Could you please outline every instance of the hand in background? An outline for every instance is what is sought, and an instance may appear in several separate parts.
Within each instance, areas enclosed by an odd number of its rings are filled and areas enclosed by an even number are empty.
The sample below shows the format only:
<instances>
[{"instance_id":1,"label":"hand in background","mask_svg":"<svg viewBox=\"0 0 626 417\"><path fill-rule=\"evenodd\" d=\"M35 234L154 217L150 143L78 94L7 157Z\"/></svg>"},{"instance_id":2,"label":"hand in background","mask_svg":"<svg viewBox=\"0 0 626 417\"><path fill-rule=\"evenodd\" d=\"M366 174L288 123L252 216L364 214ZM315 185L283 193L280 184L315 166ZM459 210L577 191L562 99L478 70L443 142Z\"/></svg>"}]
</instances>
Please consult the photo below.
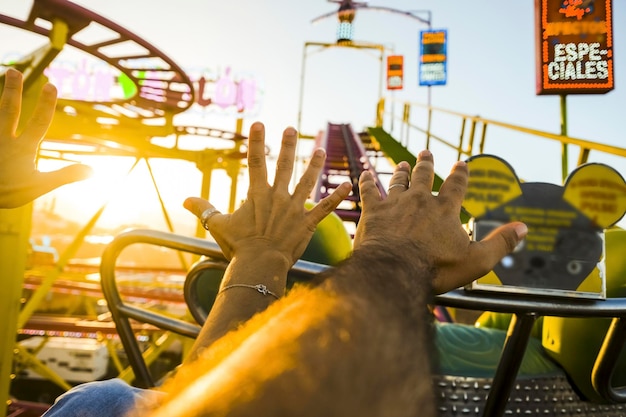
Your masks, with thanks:
<instances>
[{"instance_id":1,"label":"hand in background","mask_svg":"<svg viewBox=\"0 0 626 417\"><path fill-rule=\"evenodd\" d=\"M434 177L434 164L432 154L428 151L422 151L412 172L407 162L398 163L391 180L388 198L382 199L369 172L364 172L360 179L360 188L363 210L355 236L354 249L371 244L389 248L390 252L399 258L410 259L417 256L430 262L435 269L436 277L433 283L435 293L442 293L467 284L487 273L526 236L527 228L523 223L516 222L501 226L480 242L472 241L462 226L459 216L469 177L468 166L463 162L457 162L436 196L431 193Z\"/></svg>"},{"instance_id":2,"label":"hand in background","mask_svg":"<svg viewBox=\"0 0 626 417\"><path fill-rule=\"evenodd\" d=\"M56 99L56 88L49 83L44 86L32 117L17 137L16 132L21 111L22 97L22 76L20 72L11 68L6 71L4 89L0 98L0 208L14 208L23 205L52 190L65 184L85 179L90 176L92 172L90 167L78 164L71 165L53 172L40 172L36 169L35 160L37 149L51 122L54 114Z\"/></svg>"}]
</instances>

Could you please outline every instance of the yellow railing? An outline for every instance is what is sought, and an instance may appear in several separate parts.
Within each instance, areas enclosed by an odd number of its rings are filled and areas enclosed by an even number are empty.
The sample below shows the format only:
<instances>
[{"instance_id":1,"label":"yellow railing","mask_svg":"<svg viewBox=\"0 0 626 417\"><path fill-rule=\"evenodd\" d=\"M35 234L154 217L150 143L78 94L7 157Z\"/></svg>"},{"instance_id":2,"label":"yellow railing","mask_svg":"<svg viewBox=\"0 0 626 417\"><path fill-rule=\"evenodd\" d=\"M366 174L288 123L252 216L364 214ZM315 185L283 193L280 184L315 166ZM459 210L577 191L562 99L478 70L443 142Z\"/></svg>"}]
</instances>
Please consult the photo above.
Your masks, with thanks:
<instances>
[{"instance_id":1,"label":"yellow railing","mask_svg":"<svg viewBox=\"0 0 626 417\"><path fill-rule=\"evenodd\" d=\"M377 127L382 127L408 149L409 142L413 143L420 139L424 141L424 147L429 149L436 143L454 151L458 159L485 152L488 127L495 127L505 129L510 133L527 135L560 143L562 154L570 145L578 148L577 165L588 162L591 151L599 152L617 157L626 158L626 148L619 147L583 139L548 132L493 120L430 106L424 104L383 98L378 102L376 122ZM567 176L568 170L566 154L561 156L561 160L563 179ZM439 128L442 119L447 119L446 124L448 128L444 135ZM460 123L457 130L451 127L451 123Z\"/></svg>"}]
</instances>

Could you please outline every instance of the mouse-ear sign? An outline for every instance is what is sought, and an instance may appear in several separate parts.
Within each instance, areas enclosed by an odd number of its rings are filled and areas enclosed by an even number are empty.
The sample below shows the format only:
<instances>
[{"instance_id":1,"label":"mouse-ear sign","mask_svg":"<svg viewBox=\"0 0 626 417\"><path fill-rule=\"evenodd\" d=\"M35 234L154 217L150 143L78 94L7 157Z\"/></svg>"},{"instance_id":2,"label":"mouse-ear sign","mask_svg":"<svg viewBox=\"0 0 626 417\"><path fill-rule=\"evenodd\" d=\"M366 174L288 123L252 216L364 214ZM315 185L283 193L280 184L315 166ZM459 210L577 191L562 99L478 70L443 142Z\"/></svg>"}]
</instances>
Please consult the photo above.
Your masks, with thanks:
<instances>
[{"instance_id":1,"label":"mouse-ear sign","mask_svg":"<svg viewBox=\"0 0 626 417\"><path fill-rule=\"evenodd\" d=\"M522 192L519 180L513 169L507 162L500 158L492 155L483 154L470 157L467 162L469 170L469 179L468 188L463 202L463 206L473 217L478 218L482 216L488 211L495 209L512 200L520 196Z\"/></svg>"},{"instance_id":2,"label":"mouse-ear sign","mask_svg":"<svg viewBox=\"0 0 626 417\"><path fill-rule=\"evenodd\" d=\"M564 186L563 199L576 208L600 227L607 228L619 221L626 212L626 183L624 179L616 170L605 164L589 163L578 167L568 177Z\"/></svg>"}]
</instances>

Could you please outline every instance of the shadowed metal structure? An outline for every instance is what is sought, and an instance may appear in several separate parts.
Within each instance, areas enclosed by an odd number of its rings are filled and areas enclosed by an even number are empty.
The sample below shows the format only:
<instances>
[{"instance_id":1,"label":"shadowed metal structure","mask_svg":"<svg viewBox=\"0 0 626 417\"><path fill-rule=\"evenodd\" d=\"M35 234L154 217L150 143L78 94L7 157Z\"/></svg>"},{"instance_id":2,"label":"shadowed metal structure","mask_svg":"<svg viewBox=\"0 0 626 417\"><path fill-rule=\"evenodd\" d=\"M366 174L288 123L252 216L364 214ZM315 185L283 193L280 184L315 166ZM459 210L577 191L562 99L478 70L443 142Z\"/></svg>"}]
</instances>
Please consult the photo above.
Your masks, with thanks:
<instances>
[{"instance_id":1,"label":"shadowed metal structure","mask_svg":"<svg viewBox=\"0 0 626 417\"><path fill-rule=\"evenodd\" d=\"M201 196L207 198L210 192L212 170L224 169L231 179L230 208L234 208L237 180L246 152L246 137L240 134L241 122L235 132L192 126L174 126L174 116L187 110L194 103L195 91L189 76L163 52L130 31L91 11L66 0L34 0L27 18L22 19L0 13L0 23L40 36L45 44L10 64L24 74L24 96L22 122L28 118L33 109L41 87L47 80L44 72L65 47L71 47L97 58L119 72L119 77L132 91L124 97L107 101L85 101L59 98L53 122L41 147L39 157L69 160L78 155L130 156L136 159L133 169L140 160L146 160L167 226L173 231L172 223L149 164L149 158L167 158L194 162L202 174ZM106 203L90 219L59 258L54 269L43 271L40 283L25 305L20 306L24 281L25 257L16 254L27 254L33 205L11 210L0 210L0 223L6 226L0 232L0 271L6 284L2 293L0 335L3 342L0 354L0 415L6 415L13 360L18 357L22 363L37 363L34 356L16 346L14 359L14 344L17 330L41 321L33 320L33 314L59 278L67 272L68 264L104 211ZM180 147L178 137L190 134L200 140L224 140L231 145L215 148L213 142L207 142L204 149L190 150ZM152 138L175 137L174 146L166 147L153 143ZM66 390L69 384L49 369L45 375ZM204 237L205 231L198 225L197 234ZM181 257L182 270L186 269L186 261ZM4 76L0 74L0 88L4 83Z\"/></svg>"}]
</instances>

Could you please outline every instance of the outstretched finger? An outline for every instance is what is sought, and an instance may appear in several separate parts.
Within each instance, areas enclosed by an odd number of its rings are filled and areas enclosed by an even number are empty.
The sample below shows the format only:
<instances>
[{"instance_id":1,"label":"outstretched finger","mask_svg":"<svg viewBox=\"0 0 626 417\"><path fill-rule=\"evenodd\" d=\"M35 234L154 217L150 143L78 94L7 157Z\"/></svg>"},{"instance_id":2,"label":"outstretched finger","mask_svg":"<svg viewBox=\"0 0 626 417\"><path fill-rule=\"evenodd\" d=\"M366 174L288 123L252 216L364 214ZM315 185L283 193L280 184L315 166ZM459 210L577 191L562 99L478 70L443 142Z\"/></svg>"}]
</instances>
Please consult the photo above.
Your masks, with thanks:
<instances>
[{"instance_id":1,"label":"outstretched finger","mask_svg":"<svg viewBox=\"0 0 626 417\"><path fill-rule=\"evenodd\" d=\"M256 122L251 125L248 142L248 156L247 158L249 171L250 187L249 191L251 191L267 185L267 170L265 158L265 129L263 124L259 122Z\"/></svg>"},{"instance_id":2,"label":"outstretched finger","mask_svg":"<svg viewBox=\"0 0 626 417\"><path fill-rule=\"evenodd\" d=\"M312 230L327 216L336 209L339 204L348 196L352 188L351 182L344 182L337 187L331 194L323 199L314 207L309 211L308 216Z\"/></svg>"},{"instance_id":3,"label":"outstretched finger","mask_svg":"<svg viewBox=\"0 0 626 417\"><path fill-rule=\"evenodd\" d=\"M422 150L418 155L415 167L413 169L411 176L411 183L410 188L414 190L431 193L434 179L434 161L431 152L427 150Z\"/></svg>"},{"instance_id":4,"label":"outstretched finger","mask_svg":"<svg viewBox=\"0 0 626 417\"><path fill-rule=\"evenodd\" d=\"M367 170L362 172L359 181L359 189L361 202L364 208L368 206L371 201L381 201L381 195L379 190L376 184L376 180L370 171Z\"/></svg>"},{"instance_id":5,"label":"outstretched finger","mask_svg":"<svg viewBox=\"0 0 626 417\"><path fill-rule=\"evenodd\" d=\"M33 152L36 149L39 143L46 133L53 119L57 97L57 90L53 85L48 83L43 87L42 92L36 106L32 116L29 122L21 135L24 138L29 141L27 144Z\"/></svg>"},{"instance_id":6,"label":"outstretched finger","mask_svg":"<svg viewBox=\"0 0 626 417\"><path fill-rule=\"evenodd\" d=\"M402 161L394 168L394 172L391 179L389 183L388 194L390 195L402 192L407 190L409 186L410 170L411 171L410 165L406 161Z\"/></svg>"},{"instance_id":7,"label":"outstretched finger","mask_svg":"<svg viewBox=\"0 0 626 417\"><path fill-rule=\"evenodd\" d=\"M276 174L274 182L274 189L283 189L287 190L291 177L293 171L296 149L297 135L296 131L293 127L289 127L284 130L279 154L276 167Z\"/></svg>"},{"instance_id":8,"label":"outstretched finger","mask_svg":"<svg viewBox=\"0 0 626 417\"><path fill-rule=\"evenodd\" d=\"M6 117L0 117L0 139L11 139L16 131L19 119L21 109L22 93L22 73L10 67L5 74L5 81L3 91L0 97L0 113Z\"/></svg>"},{"instance_id":9,"label":"outstretched finger","mask_svg":"<svg viewBox=\"0 0 626 417\"><path fill-rule=\"evenodd\" d=\"M450 203L447 207L452 207L457 211L461 206L468 186L469 172L467 164L462 161L458 161L454 164L450 173L441 186L438 194L439 198L444 198Z\"/></svg>"},{"instance_id":10,"label":"outstretched finger","mask_svg":"<svg viewBox=\"0 0 626 417\"><path fill-rule=\"evenodd\" d=\"M317 148L314 152L305 171L297 185L294 191L293 198L304 201L309 197L316 183L320 172L323 166L326 156L325 150L322 148Z\"/></svg>"}]
</instances>

